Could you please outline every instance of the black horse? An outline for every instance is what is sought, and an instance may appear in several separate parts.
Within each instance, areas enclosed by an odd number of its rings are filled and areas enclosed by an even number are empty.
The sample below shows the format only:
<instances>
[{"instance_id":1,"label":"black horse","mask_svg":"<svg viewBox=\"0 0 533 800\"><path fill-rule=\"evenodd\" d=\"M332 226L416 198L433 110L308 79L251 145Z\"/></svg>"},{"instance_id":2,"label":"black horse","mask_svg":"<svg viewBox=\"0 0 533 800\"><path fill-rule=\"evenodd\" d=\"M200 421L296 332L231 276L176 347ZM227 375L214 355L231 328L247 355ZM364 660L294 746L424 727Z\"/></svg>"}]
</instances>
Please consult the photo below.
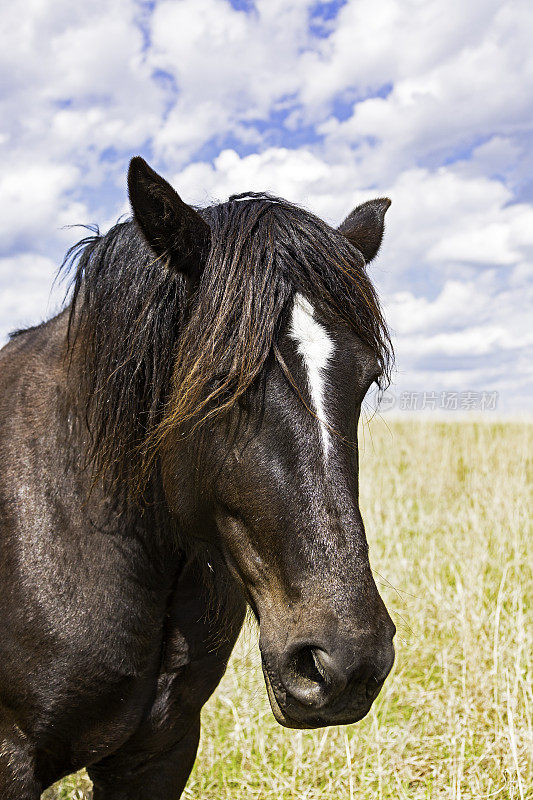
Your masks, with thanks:
<instances>
[{"instance_id":1,"label":"black horse","mask_svg":"<svg viewBox=\"0 0 533 800\"><path fill-rule=\"evenodd\" d=\"M374 584L358 502L357 424L362 401L370 385L387 379L391 358L390 340L365 264L378 253L389 199L377 199L358 207L337 230L282 199L256 194L234 195L228 202L199 210L192 209L140 158L131 160L128 182L134 219L115 226L107 234L88 237L68 254L73 286L70 305L51 321L15 334L0 354L0 615L0 795L3 800L36 800L47 785L85 765L94 784L94 800L176 800L193 766L199 737L201 708L220 681L249 604L259 623L263 670L273 713L281 724L299 729L359 721L368 711L392 665L394 626Z\"/></svg>"}]
</instances>

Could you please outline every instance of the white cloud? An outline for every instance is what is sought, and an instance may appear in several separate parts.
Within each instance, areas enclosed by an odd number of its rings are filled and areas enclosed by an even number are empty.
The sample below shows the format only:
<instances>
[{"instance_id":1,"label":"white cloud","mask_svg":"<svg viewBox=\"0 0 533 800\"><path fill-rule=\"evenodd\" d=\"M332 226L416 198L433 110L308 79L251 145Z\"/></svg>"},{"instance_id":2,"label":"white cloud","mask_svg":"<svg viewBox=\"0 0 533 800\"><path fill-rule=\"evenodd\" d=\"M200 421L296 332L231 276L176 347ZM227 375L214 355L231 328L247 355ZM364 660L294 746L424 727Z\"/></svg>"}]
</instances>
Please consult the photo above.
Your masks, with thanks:
<instances>
[{"instance_id":1,"label":"white cloud","mask_svg":"<svg viewBox=\"0 0 533 800\"><path fill-rule=\"evenodd\" d=\"M359 95L393 82L400 82L414 75L428 73L435 67L447 63L465 48L475 46L484 39L493 17L501 4L498 0L464 3L459 0L449 0L445 3L440 0L383 0L379 3L369 0L350 0L340 12L335 32L317 48L305 57L305 83L302 95L305 105L330 107L332 97L343 91Z\"/></svg>"},{"instance_id":2,"label":"white cloud","mask_svg":"<svg viewBox=\"0 0 533 800\"><path fill-rule=\"evenodd\" d=\"M349 3L344 10L344 22L326 45L326 54L315 53L308 57L307 83L301 94L312 103L326 94L328 85L341 91L357 85L362 93L386 85L392 86L388 96L364 99L356 104L352 115L342 123L330 117L321 127L333 148L347 144L358 146L363 179L389 180L403 168L432 159L446 159L460 148L467 148L481 136L513 133L521 128L531 130L530 102L533 89L533 57L530 45L530 33L533 22L533 9L526 3L473 2L469 3L440 1L399 3L394 0L376 6L371 0L360 3Z\"/></svg>"},{"instance_id":3,"label":"white cloud","mask_svg":"<svg viewBox=\"0 0 533 800\"><path fill-rule=\"evenodd\" d=\"M174 176L173 181L178 189L189 202L202 203L226 199L230 194L245 191L264 191L291 199L327 217L336 211L336 203L330 203L327 195L331 188L332 166L307 149L290 150L285 148L270 148L261 153L256 153L242 158L233 150L224 150L214 160L212 164L202 162L191 164ZM342 213L346 213L351 209L344 209Z\"/></svg>"},{"instance_id":4,"label":"white cloud","mask_svg":"<svg viewBox=\"0 0 533 800\"><path fill-rule=\"evenodd\" d=\"M253 14L246 14L233 8L224 0L163 0L155 9L152 22L152 49L150 60L153 65L173 74L179 91L178 100L154 139L154 147L160 156L181 164L207 141L230 133L246 139L246 124L265 119L274 111L288 105L288 97L301 89L301 51L311 45L307 22L312 0L288 3L283 0L257 0Z\"/></svg>"},{"instance_id":5,"label":"white cloud","mask_svg":"<svg viewBox=\"0 0 533 800\"><path fill-rule=\"evenodd\" d=\"M57 266L54 261L36 253L26 253L19 255L0 259L0 345L4 341L8 333L15 329L38 323L57 311L61 304L66 288L60 284L52 285L57 271Z\"/></svg>"},{"instance_id":6,"label":"white cloud","mask_svg":"<svg viewBox=\"0 0 533 800\"><path fill-rule=\"evenodd\" d=\"M13 83L2 104L3 125L13 148L32 141L55 155L70 156L74 153L87 155L91 145L120 148L124 144L140 144L151 135L162 112L161 92L151 79L151 72L143 56L143 38L135 20L136 4L130 0L116 0L111 4L98 0L79 6L60 0L52 4L32 0L26 7L23 21L19 10L13 5L4 8L2 16L6 34L0 58L2 69L13 77ZM79 127L83 111L90 112L90 125Z\"/></svg>"},{"instance_id":7,"label":"white cloud","mask_svg":"<svg viewBox=\"0 0 533 800\"><path fill-rule=\"evenodd\" d=\"M65 193L78 181L78 170L71 165L62 165L47 163L32 163L25 165L15 163L7 166L0 177L0 216L2 223L0 230L0 248L8 250L19 244L26 246L33 244L49 242L52 237L62 238L66 241L72 238L70 234L62 235L61 227L87 218L87 210L84 204L67 197Z\"/></svg>"}]
</instances>

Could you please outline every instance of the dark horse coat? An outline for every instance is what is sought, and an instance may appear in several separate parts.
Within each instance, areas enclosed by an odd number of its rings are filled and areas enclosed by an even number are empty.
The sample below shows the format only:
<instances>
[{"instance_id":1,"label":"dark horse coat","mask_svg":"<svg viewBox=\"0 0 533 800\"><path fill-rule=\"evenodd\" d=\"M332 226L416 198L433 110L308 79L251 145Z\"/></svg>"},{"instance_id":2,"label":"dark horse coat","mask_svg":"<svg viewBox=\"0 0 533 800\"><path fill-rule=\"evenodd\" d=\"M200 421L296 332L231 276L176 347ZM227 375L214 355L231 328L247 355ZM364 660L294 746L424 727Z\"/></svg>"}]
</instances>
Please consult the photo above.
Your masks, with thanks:
<instances>
[{"instance_id":1,"label":"dark horse coat","mask_svg":"<svg viewBox=\"0 0 533 800\"><path fill-rule=\"evenodd\" d=\"M137 157L130 166L129 189L135 219L87 239L69 254L74 273L70 306L47 323L15 334L0 354L0 797L4 800L34 800L59 777L86 765L93 781L95 800L170 800L180 795L194 761L200 729L200 710L220 680L249 603L260 625L260 644L267 688L276 719L292 728L354 722L367 712L392 665L394 628L373 582L357 499L357 423L361 402L370 384L386 376L390 353L387 333L364 264L379 250L388 200L376 200L357 208L338 231L285 201L263 195L242 195L198 212L185 204L168 184Z\"/></svg>"}]
</instances>

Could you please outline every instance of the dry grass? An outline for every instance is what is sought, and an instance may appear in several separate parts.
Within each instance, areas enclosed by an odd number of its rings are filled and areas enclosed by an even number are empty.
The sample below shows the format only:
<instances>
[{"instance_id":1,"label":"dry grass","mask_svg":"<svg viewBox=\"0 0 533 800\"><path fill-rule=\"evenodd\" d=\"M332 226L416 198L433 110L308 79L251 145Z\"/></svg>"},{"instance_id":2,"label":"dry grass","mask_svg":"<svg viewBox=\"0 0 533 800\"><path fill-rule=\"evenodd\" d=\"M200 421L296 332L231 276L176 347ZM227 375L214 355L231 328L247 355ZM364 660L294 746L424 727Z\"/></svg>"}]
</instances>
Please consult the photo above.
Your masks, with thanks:
<instances>
[{"instance_id":1,"label":"dry grass","mask_svg":"<svg viewBox=\"0 0 533 800\"><path fill-rule=\"evenodd\" d=\"M533 797L532 734L532 564L528 549L533 426L521 424L393 422L389 429L378 420L361 432L361 506L366 523L376 580L397 625L397 665L368 717L358 725L307 732L286 731L275 724L268 707L253 630L248 630L240 640L222 684L203 712L203 734L198 758L184 797L205 800L304 800L405 798L409 800L491 798L524 800ZM88 780L81 774L59 784L46 798L83 799L89 797Z\"/></svg>"}]
</instances>

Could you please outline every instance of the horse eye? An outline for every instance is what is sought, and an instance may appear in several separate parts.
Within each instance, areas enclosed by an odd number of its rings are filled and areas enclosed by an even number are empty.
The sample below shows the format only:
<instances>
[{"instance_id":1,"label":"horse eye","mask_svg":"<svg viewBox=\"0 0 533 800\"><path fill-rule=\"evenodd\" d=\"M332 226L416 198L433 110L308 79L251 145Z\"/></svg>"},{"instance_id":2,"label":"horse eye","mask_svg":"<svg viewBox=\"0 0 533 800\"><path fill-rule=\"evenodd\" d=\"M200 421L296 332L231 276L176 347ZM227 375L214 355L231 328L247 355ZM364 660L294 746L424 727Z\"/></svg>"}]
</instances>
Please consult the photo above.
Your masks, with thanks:
<instances>
[{"instance_id":1,"label":"horse eye","mask_svg":"<svg viewBox=\"0 0 533 800\"><path fill-rule=\"evenodd\" d=\"M243 517L241 511L236 509L235 507L228 503L220 500L217 504L221 512L226 516L238 522L243 523Z\"/></svg>"}]
</instances>

